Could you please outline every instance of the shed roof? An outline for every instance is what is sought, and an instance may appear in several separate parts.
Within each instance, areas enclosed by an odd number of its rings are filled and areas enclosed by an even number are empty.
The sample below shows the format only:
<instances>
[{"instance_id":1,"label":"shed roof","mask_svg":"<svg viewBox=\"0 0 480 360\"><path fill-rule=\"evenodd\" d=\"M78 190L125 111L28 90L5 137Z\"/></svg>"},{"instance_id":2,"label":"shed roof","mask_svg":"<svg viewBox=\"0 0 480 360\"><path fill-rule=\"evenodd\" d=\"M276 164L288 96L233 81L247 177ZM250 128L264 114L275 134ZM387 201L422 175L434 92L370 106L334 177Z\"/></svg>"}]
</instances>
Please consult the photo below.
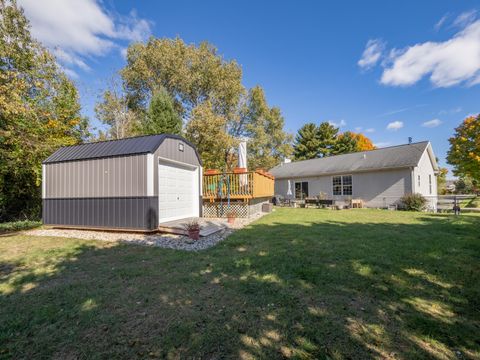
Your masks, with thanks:
<instances>
[{"instance_id":1,"label":"shed roof","mask_svg":"<svg viewBox=\"0 0 480 360\"><path fill-rule=\"evenodd\" d=\"M154 153L166 138L174 138L182 141L194 148L200 163L201 160L195 146L182 137L177 135L169 134L157 134L153 135L147 135L113 140L101 141L70 146L61 147L46 159L43 163L45 164L71 161L89 159L134 155L150 153Z\"/></svg>"},{"instance_id":2,"label":"shed roof","mask_svg":"<svg viewBox=\"0 0 480 360\"><path fill-rule=\"evenodd\" d=\"M425 141L415 143L382 148L368 151L364 151L308 160L288 163L282 163L269 171L277 178L282 178L303 177L356 172L409 167L417 166L425 150L429 148L429 155L434 168L437 170L437 165L429 141Z\"/></svg>"}]
</instances>

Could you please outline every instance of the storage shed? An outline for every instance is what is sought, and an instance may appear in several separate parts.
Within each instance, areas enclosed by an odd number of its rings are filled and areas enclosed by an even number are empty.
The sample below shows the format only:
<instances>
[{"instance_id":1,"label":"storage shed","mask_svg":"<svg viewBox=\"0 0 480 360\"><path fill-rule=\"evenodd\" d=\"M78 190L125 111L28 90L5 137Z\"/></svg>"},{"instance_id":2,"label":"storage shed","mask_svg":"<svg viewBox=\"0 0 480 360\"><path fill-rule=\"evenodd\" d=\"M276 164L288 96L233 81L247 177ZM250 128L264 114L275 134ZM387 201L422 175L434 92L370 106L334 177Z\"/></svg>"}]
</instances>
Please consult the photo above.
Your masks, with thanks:
<instances>
[{"instance_id":1,"label":"storage shed","mask_svg":"<svg viewBox=\"0 0 480 360\"><path fill-rule=\"evenodd\" d=\"M168 134L159 134L83 144L60 148L42 163L42 178L43 222L47 225L106 229L153 230L158 228L159 223L180 219L200 216L202 198L201 197L202 162L194 146L182 137Z\"/></svg>"}]
</instances>

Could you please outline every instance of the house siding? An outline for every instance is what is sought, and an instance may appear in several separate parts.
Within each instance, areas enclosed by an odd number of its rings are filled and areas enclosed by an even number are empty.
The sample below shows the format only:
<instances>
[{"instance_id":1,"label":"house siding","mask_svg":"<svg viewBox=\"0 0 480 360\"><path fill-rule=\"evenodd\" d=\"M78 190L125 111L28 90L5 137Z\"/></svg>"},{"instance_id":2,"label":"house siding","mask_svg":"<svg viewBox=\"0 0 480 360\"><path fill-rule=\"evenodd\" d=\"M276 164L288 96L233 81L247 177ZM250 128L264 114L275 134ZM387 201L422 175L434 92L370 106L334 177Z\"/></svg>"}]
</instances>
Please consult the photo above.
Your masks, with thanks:
<instances>
[{"instance_id":1,"label":"house siding","mask_svg":"<svg viewBox=\"0 0 480 360\"><path fill-rule=\"evenodd\" d=\"M434 209L436 208L437 198L437 178L429 156L428 151L425 151L419 161L418 166L415 167L413 171L413 177L414 181L413 188L413 192L418 193L424 196L428 201L428 206ZM432 185L432 190L430 194L429 176L431 177ZM417 183L420 177L420 185Z\"/></svg>"},{"instance_id":2,"label":"house siding","mask_svg":"<svg viewBox=\"0 0 480 360\"><path fill-rule=\"evenodd\" d=\"M340 175L352 175L353 189L353 195L349 196L343 196L333 195L332 179L332 175L298 178L290 178L293 195L287 197L288 185L288 179L275 179L275 194L290 198L294 198L294 182L307 181L309 190L309 196L317 196L321 192L325 193L327 198L339 201L344 201L351 198L358 198L363 199L366 207L387 207L388 205L397 203L402 196L411 192L411 168L375 171L369 172L337 174Z\"/></svg>"}]
</instances>

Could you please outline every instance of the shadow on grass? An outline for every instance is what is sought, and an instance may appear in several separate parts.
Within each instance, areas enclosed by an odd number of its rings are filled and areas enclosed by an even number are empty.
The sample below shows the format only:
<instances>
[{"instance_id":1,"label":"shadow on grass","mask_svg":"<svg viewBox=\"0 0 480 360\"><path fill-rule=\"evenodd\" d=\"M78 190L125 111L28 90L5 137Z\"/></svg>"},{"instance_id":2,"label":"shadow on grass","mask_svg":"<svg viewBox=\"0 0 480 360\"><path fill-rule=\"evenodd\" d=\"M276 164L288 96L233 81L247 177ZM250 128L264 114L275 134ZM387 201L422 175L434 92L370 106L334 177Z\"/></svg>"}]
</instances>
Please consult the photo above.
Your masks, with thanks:
<instances>
[{"instance_id":1,"label":"shadow on grass","mask_svg":"<svg viewBox=\"0 0 480 360\"><path fill-rule=\"evenodd\" d=\"M479 261L480 257L479 218L466 217L459 220L446 216L425 216L410 224L382 222L361 223L321 217L307 213L300 224L294 219L285 221L272 216L236 233L215 248L196 253L123 245L108 245L89 242L79 242L62 249L71 240L58 240L58 244L25 261L3 261L0 266L0 331L0 358L146 358L360 358L474 358L479 356L480 344L478 339L480 299ZM22 238L11 238L21 244Z\"/></svg>"}]
</instances>

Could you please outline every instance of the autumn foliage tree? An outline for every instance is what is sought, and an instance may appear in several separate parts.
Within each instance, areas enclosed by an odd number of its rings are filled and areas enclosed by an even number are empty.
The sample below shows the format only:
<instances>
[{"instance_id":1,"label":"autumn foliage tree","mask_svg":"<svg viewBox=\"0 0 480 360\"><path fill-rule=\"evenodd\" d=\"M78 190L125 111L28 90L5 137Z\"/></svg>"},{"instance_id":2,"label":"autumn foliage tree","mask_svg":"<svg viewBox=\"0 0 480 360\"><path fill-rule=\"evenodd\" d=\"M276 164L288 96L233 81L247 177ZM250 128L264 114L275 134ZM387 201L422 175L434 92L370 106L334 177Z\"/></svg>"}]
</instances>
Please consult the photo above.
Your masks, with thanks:
<instances>
[{"instance_id":1,"label":"autumn foliage tree","mask_svg":"<svg viewBox=\"0 0 480 360\"><path fill-rule=\"evenodd\" d=\"M206 167L229 169L233 166L232 155L239 140L244 138L248 140L248 166L270 168L291 152L290 137L284 130L284 120L279 108L269 106L262 88L257 86L247 91L242 83L242 72L240 66L233 60L225 60L213 45L203 42L198 45L186 43L179 38L171 39L152 38L145 43L135 43L129 46L127 53L127 64L120 72L124 94L128 110L134 113L139 125L133 129L137 134L152 133L152 107L161 88L172 102L172 106L155 106L155 119L172 119L176 116L172 111L179 115L184 125L184 135L197 147ZM111 108L106 101L99 104L105 109ZM108 119L110 114L102 114L104 119ZM155 127L155 131L163 131L163 128Z\"/></svg>"},{"instance_id":2,"label":"autumn foliage tree","mask_svg":"<svg viewBox=\"0 0 480 360\"><path fill-rule=\"evenodd\" d=\"M53 56L31 37L28 21L15 1L0 0L0 221L29 217L34 218L39 216L41 207L41 162L60 146L76 144L86 136L87 121L81 117L77 91L74 85L59 68Z\"/></svg>"},{"instance_id":3,"label":"autumn foliage tree","mask_svg":"<svg viewBox=\"0 0 480 360\"><path fill-rule=\"evenodd\" d=\"M361 133L352 133L357 142L356 151L364 151L373 150L376 148L370 139L363 134Z\"/></svg>"},{"instance_id":4,"label":"autumn foliage tree","mask_svg":"<svg viewBox=\"0 0 480 360\"><path fill-rule=\"evenodd\" d=\"M469 177L478 182L480 182L480 114L467 117L455 130L454 136L449 139L450 144L450 148L447 155L447 162L453 166L453 173L460 177Z\"/></svg>"}]
</instances>

